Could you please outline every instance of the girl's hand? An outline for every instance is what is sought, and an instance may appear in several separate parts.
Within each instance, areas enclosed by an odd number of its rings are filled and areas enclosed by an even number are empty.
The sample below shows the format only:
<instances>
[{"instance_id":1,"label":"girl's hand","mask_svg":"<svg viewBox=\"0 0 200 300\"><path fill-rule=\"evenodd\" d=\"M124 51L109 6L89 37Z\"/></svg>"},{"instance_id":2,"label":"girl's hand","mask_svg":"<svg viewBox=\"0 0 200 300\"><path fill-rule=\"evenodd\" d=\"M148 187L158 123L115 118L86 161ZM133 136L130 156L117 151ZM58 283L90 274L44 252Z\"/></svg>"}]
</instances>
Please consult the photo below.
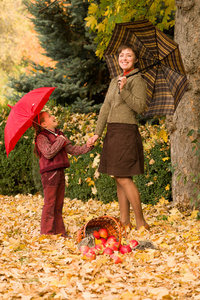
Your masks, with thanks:
<instances>
[{"instance_id":1,"label":"girl's hand","mask_svg":"<svg viewBox=\"0 0 200 300\"><path fill-rule=\"evenodd\" d=\"M87 142L87 147L89 147L93 146L95 142L96 142L99 137L98 135L94 135L94 136L88 139Z\"/></svg>"},{"instance_id":2,"label":"girl's hand","mask_svg":"<svg viewBox=\"0 0 200 300\"><path fill-rule=\"evenodd\" d=\"M61 135L59 135L57 136L63 139L66 140L65 136Z\"/></svg>"},{"instance_id":3,"label":"girl's hand","mask_svg":"<svg viewBox=\"0 0 200 300\"><path fill-rule=\"evenodd\" d=\"M118 79L118 83L120 91L121 91L127 82L127 80L126 76L119 76Z\"/></svg>"}]
</instances>

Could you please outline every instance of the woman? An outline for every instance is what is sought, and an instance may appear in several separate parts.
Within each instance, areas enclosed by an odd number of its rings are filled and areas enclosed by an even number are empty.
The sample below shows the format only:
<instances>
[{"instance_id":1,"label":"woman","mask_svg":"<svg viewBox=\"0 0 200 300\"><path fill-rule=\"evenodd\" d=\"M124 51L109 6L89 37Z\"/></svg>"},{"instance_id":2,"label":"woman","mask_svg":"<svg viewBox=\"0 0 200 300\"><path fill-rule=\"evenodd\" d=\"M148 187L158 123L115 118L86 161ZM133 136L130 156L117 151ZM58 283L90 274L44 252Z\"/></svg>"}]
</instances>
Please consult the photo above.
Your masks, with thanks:
<instances>
[{"instance_id":1,"label":"woman","mask_svg":"<svg viewBox=\"0 0 200 300\"><path fill-rule=\"evenodd\" d=\"M92 146L102 133L107 122L107 132L104 143L100 161L99 172L108 174L114 176L117 186L117 192L120 210L120 218L122 223L126 226L132 228L130 220L130 204L135 214L137 230L143 226L149 230L149 226L144 219L139 192L136 186L132 180L132 175L144 174L144 163L143 148L140 134L138 130L136 115L144 112L146 104L146 84L141 76L135 66L138 60L138 51L128 44L122 44L118 50L118 59L119 65L123 71L121 75L112 79L105 99L100 111L94 135L88 141ZM127 78L127 74L131 75L136 74Z\"/></svg>"}]
</instances>

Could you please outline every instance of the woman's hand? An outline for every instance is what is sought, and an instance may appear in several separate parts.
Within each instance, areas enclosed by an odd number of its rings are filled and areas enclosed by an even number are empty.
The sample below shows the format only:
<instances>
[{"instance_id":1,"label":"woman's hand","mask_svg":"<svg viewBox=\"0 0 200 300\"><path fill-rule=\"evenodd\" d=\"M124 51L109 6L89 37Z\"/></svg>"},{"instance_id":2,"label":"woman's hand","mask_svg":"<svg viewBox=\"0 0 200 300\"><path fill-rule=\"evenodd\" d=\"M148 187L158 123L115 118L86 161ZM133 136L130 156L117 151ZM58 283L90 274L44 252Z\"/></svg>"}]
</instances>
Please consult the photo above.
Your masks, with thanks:
<instances>
[{"instance_id":1,"label":"woman's hand","mask_svg":"<svg viewBox=\"0 0 200 300\"><path fill-rule=\"evenodd\" d=\"M120 91L121 91L127 82L127 80L126 76L119 76L118 79L118 83Z\"/></svg>"},{"instance_id":2,"label":"woman's hand","mask_svg":"<svg viewBox=\"0 0 200 300\"><path fill-rule=\"evenodd\" d=\"M89 147L93 146L95 142L96 142L99 137L99 135L94 135L94 136L88 139L87 142L87 147Z\"/></svg>"}]
</instances>

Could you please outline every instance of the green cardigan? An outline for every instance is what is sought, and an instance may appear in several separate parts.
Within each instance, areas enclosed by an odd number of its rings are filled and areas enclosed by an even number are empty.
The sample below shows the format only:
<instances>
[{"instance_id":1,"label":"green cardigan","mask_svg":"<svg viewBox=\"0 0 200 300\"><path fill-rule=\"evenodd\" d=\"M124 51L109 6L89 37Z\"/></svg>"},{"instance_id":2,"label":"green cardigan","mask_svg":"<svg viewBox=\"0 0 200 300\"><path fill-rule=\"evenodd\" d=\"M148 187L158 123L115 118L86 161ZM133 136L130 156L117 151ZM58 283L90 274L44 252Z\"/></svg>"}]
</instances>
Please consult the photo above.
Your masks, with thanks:
<instances>
[{"instance_id":1,"label":"green cardigan","mask_svg":"<svg viewBox=\"0 0 200 300\"><path fill-rule=\"evenodd\" d=\"M145 82L140 73L127 78L127 82L119 94L118 77L113 78L110 83L104 102L100 110L96 128L94 133L101 136L106 125L106 123L116 123L137 124L136 115L144 112L146 107L146 89L147 87ZM139 71L135 69L128 74L129 75L133 74Z\"/></svg>"}]
</instances>

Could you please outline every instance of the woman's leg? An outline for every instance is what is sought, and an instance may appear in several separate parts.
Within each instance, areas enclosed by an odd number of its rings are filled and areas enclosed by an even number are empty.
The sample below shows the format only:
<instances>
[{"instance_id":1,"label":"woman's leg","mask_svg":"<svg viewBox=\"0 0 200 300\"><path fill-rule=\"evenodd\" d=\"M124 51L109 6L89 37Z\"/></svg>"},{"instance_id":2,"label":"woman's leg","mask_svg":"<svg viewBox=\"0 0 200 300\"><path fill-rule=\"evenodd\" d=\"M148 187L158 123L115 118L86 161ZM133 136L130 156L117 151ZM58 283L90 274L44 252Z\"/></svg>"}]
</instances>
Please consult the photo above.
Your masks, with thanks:
<instances>
[{"instance_id":1,"label":"woman's leg","mask_svg":"<svg viewBox=\"0 0 200 300\"><path fill-rule=\"evenodd\" d=\"M120 219L122 223L126 226L126 225L130 224L130 204L126 196L122 187L115 178L117 186L117 193L119 205L120 211Z\"/></svg>"},{"instance_id":2,"label":"woman's leg","mask_svg":"<svg viewBox=\"0 0 200 300\"><path fill-rule=\"evenodd\" d=\"M123 194L122 194L121 190L123 190L124 194L131 205L134 211L136 220L136 225L138 229L143 226L146 226L147 224L144 218L142 210L140 197L139 192L131 177L124 178L116 177L115 178L115 179L117 183L117 187L120 186L120 188L118 188L120 192L119 195L121 196L119 200L119 204L121 201L120 210L121 213L121 207L127 207L127 204L124 196L122 197ZM123 210L127 212L128 212L127 208ZM128 220L127 215L126 218Z\"/></svg>"}]
</instances>

